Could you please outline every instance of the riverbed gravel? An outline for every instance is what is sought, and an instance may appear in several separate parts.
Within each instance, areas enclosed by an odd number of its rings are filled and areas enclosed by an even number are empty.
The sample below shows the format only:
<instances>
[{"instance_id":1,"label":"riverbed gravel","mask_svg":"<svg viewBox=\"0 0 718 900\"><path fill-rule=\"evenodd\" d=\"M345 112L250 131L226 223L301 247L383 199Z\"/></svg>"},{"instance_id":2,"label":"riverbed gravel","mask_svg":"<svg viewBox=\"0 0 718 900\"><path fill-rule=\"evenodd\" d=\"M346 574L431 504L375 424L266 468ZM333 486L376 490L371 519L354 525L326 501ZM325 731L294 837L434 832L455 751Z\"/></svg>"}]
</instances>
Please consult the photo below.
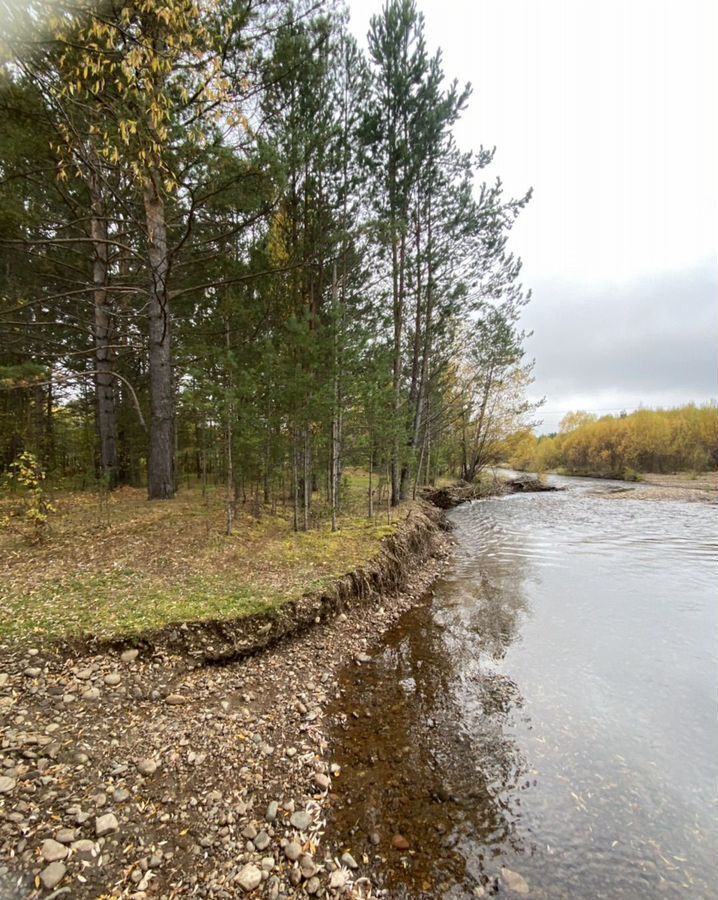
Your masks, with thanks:
<instances>
[{"instance_id":1,"label":"riverbed gravel","mask_svg":"<svg viewBox=\"0 0 718 900\"><path fill-rule=\"evenodd\" d=\"M373 885L359 876L352 848L327 846L322 836L335 782L341 779L324 727L325 710L336 693L335 674L344 665L368 666L383 631L420 598L445 563L448 541L444 538L437 555L415 573L409 591L346 611L295 638L247 659L211 666L188 658L129 650L67 659L40 646L0 652L0 896L5 900L17 898L178 898L370 896Z\"/></svg>"}]
</instances>

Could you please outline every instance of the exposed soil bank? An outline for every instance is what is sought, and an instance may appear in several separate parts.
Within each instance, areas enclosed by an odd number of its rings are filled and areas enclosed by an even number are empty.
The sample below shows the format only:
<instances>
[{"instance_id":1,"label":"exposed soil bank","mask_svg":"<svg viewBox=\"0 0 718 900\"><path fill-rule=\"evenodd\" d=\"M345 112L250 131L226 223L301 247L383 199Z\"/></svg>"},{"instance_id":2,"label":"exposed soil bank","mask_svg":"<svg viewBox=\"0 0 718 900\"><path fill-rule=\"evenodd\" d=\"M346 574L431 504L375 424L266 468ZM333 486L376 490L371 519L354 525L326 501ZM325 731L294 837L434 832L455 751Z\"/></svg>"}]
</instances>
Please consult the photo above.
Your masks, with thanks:
<instances>
[{"instance_id":1,"label":"exposed soil bank","mask_svg":"<svg viewBox=\"0 0 718 900\"><path fill-rule=\"evenodd\" d=\"M180 627L175 634L160 632L130 651L107 645L68 648L81 655L70 658L40 647L0 657L0 896L4 899L38 896L168 898L187 896L229 898L246 895L273 897L322 896L363 891L362 884L353 887L353 861L320 844L333 777L339 776L331 758L322 722L325 708L333 698L335 673L353 659L361 667L384 630L418 600L440 569L448 546L442 513L424 508L411 514L372 564L338 582L334 588L288 605L268 620Z\"/></svg>"},{"instance_id":2,"label":"exposed soil bank","mask_svg":"<svg viewBox=\"0 0 718 900\"><path fill-rule=\"evenodd\" d=\"M461 482L437 489L429 488L423 490L422 497L434 506L444 510L449 510L463 503L509 493L522 493L552 491L561 489L533 475L521 474L510 478L502 478L496 477L490 482L469 483Z\"/></svg>"},{"instance_id":3,"label":"exposed soil bank","mask_svg":"<svg viewBox=\"0 0 718 900\"><path fill-rule=\"evenodd\" d=\"M425 503L409 512L407 519L398 525L396 533L383 541L379 553L365 566L338 579L326 589L306 594L298 599L253 615L235 619L207 620L177 624L146 632L133 640L80 638L57 643L58 650L66 654L83 655L119 651L133 647L141 649L143 655L160 653L191 656L199 662L226 662L243 658L274 646L286 638L299 635L307 629L356 605L376 602L380 598L402 590L407 584L417 566L432 555L437 535L447 527L441 512Z\"/></svg>"}]
</instances>

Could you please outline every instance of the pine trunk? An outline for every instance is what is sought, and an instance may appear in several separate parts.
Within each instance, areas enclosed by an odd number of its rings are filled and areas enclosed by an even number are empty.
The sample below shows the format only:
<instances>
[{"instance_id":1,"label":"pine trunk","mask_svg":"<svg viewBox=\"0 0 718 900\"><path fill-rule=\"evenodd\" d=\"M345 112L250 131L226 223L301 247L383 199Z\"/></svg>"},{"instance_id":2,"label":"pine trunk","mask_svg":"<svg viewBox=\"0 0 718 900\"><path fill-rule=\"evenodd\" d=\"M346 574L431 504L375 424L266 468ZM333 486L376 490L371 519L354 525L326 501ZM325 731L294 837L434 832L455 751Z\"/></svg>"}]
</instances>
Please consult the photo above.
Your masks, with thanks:
<instances>
[{"instance_id":1,"label":"pine trunk","mask_svg":"<svg viewBox=\"0 0 718 900\"><path fill-rule=\"evenodd\" d=\"M149 363L151 420L150 429L150 447L148 469L148 494L150 499L173 499L175 492L174 449L174 403L172 379L170 330L171 320L167 282L168 264L167 230L164 205L159 189L159 178L156 174L145 188L144 197L151 278L149 298Z\"/></svg>"},{"instance_id":2,"label":"pine trunk","mask_svg":"<svg viewBox=\"0 0 718 900\"><path fill-rule=\"evenodd\" d=\"M97 421L100 447L100 466L102 475L110 489L116 486L118 479L117 421L116 416L115 389L111 345L112 320L108 299L109 260L108 247L108 230L100 191L99 178L94 177L91 186L92 215L91 222L91 235L94 255L93 264L94 338L95 353Z\"/></svg>"}]
</instances>

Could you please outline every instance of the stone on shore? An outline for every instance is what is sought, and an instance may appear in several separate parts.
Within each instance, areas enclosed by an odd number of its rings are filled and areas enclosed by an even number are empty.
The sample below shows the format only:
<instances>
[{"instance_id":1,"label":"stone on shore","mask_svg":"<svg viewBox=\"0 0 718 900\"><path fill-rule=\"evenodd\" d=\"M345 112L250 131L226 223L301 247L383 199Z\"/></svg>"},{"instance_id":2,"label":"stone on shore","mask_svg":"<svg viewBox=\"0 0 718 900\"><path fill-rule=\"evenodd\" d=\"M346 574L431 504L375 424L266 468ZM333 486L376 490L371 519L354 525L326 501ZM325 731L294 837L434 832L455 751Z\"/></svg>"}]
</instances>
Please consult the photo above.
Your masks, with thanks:
<instances>
[{"instance_id":1,"label":"stone on shore","mask_svg":"<svg viewBox=\"0 0 718 900\"><path fill-rule=\"evenodd\" d=\"M149 776L155 773L158 767L157 761L151 758L144 758L137 761L137 770L144 776Z\"/></svg>"},{"instance_id":2,"label":"stone on shore","mask_svg":"<svg viewBox=\"0 0 718 900\"><path fill-rule=\"evenodd\" d=\"M61 843L53 839L46 839L43 843L41 849L41 853L44 860L49 863L64 859L68 855L69 851L68 848Z\"/></svg>"},{"instance_id":3,"label":"stone on shore","mask_svg":"<svg viewBox=\"0 0 718 900\"><path fill-rule=\"evenodd\" d=\"M7 793L13 791L16 785L16 779L6 776L0 776L0 794Z\"/></svg>"},{"instance_id":4,"label":"stone on shore","mask_svg":"<svg viewBox=\"0 0 718 900\"><path fill-rule=\"evenodd\" d=\"M293 813L290 819L290 825L300 831L306 831L309 827L311 823L311 816L305 811L301 810Z\"/></svg>"},{"instance_id":5,"label":"stone on shore","mask_svg":"<svg viewBox=\"0 0 718 900\"><path fill-rule=\"evenodd\" d=\"M111 813L108 813L95 819L95 823L96 835L99 837L115 832L119 829L119 825L115 815Z\"/></svg>"},{"instance_id":6,"label":"stone on shore","mask_svg":"<svg viewBox=\"0 0 718 900\"><path fill-rule=\"evenodd\" d=\"M40 880L43 886L47 890L51 890L57 886L66 873L66 867L62 862L54 861L47 866L40 874Z\"/></svg>"},{"instance_id":7,"label":"stone on shore","mask_svg":"<svg viewBox=\"0 0 718 900\"><path fill-rule=\"evenodd\" d=\"M262 880L262 873L254 864L246 864L235 877L235 880L245 892L249 892L258 887Z\"/></svg>"}]
</instances>

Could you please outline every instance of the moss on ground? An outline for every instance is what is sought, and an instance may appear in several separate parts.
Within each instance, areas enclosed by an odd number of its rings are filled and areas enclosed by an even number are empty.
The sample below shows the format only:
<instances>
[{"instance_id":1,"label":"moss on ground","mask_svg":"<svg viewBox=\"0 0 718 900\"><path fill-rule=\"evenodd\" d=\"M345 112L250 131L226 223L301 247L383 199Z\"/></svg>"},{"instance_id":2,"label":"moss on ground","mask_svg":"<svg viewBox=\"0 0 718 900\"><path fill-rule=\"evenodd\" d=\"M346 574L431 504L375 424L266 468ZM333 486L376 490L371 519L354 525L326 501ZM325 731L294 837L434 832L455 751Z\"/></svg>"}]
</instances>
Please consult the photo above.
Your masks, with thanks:
<instances>
[{"instance_id":1,"label":"moss on ground","mask_svg":"<svg viewBox=\"0 0 718 900\"><path fill-rule=\"evenodd\" d=\"M224 535L225 507L222 490L209 490L204 497L199 488L184 489L173 502L148 502L144 490L124 488L107 497L85 493L62 493L52 499L57 508L41 545L31 546L18 528L0 532L0 641L24 642L90 636L101 638L132 637L173 623L238 618L270 610L363 565L379 552L381 540L394 532L396 524L405 518L411 503L393 512L394 521L388 524L385 509L375 521L368 521L363 513L367 477L355 472L346 479L345 514L340 517L340 532L332 533L319 500L315 506L320 517L306 534L293 532L291 509L280 507L274 515L264 511L258 519L240 504L232 536Z\"/></svg>"}]
</instances>

